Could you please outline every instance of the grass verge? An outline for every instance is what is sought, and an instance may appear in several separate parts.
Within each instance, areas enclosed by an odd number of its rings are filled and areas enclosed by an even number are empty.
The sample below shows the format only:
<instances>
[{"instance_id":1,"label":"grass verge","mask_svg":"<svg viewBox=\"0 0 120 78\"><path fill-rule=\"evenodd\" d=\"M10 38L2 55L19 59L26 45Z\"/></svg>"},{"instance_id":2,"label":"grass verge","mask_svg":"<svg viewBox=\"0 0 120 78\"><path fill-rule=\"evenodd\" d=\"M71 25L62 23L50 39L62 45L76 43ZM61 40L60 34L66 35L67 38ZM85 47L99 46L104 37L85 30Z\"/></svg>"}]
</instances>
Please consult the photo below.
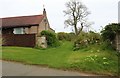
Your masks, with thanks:
<instances>
[{"instance_id":1,"label":"grass verge","mask_svg":"<svg viewBox=\"0 0 120 78\"><path fill-rule=\"evenodd\" d=\"M61 46L56 48L50 48L42 50L43 49L38 49L22 47L2 47L2 51L3 51L2 55L2 59L5 60L13 61L22 62L26 64L38 65L51 67L52 68L72 70L80 71L85 72L99 74L109 75L116 76L118 73L118 56L117 56L115 51L106 49L104 50L100 49L101 45L92 45L87 48L82 49L78 51L72 51L72 43L68 42L63 42Z\"/></svg>"}]
</instances>

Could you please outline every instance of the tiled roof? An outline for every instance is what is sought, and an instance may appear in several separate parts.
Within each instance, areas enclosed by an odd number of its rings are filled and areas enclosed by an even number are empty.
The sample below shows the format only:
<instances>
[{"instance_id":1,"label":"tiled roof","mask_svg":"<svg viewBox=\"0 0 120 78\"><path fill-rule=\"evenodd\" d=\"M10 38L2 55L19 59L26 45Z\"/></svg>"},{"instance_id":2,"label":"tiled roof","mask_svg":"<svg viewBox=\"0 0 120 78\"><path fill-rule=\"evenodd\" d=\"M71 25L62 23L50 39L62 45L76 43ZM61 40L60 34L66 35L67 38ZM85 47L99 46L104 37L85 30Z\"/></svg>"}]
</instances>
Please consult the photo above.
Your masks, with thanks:
<instances>
[{"instance_id":1,"label":"tiled roof","mask_svg":"<svg viewBox=\"0 0 120 78\"><path fill-rule=\"evenodd\" d=\"M39 25L42 20L43 20L44 16L42 15L35 15L31 16L23 16L15 17L1 18L2 20L2 27L5 28L18 27L31 26Z\"/></svg>"}]
</instances>

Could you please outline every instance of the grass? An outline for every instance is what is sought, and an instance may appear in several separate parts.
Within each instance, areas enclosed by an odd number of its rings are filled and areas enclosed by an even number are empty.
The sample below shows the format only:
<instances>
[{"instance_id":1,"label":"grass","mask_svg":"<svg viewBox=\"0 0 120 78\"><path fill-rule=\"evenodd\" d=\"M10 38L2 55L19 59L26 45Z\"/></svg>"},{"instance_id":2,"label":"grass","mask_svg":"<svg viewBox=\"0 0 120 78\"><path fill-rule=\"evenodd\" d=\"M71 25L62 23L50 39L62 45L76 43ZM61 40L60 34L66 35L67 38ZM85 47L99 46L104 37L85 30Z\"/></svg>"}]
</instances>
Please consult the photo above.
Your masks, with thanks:
<instances>
[{"instance_id":1,"label":"grass","mask_svg":"<svg viewBox=\"0 0 120 78\"><path fill-rule=\"evenodd\" d=\"M31 48L19 47L2 47L3 52L2 55L2 59L5 60L21 62L27 64L40 65L47 66L52 68L72 70L80 71L85 72L98 74L113 75L117 75L118 71L118 56L117 56L115 51L110 50L106 49L107 50L103 50L99 47L102 45L92 45L87 48L82 49L78 51L72 51L72 43L68 42L63 42L61 46L56 48L40 49Z\"/></svg>"}]
</instances>

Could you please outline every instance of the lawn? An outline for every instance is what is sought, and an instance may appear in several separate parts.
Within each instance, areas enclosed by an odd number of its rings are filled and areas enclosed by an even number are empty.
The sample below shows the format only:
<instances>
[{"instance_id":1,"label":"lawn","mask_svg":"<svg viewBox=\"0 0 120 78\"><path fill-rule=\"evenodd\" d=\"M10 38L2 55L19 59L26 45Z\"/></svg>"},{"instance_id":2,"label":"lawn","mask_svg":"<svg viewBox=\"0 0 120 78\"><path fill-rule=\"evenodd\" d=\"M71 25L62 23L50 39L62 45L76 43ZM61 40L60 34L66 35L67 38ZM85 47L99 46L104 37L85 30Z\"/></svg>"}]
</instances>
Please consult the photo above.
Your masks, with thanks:
<instances>
[{"instance_id":1,"label":"lawn","mask_svg":"<svg viewBox=\"0 0 120 78\"><path fill-rule=\"evenodd\" d=\"M54 68L68 70L74 70L82 72L93 73L98 74L113 75L117 75L118 71L118 56L117 56L115 51L109 50L108 49L102 50L100 45L92 45L87 48L82 49L78 51L72 51L72 43L68 42L63 42L60 47L55 48L41 49L30 48L20 47L2 47L3 52L2 55L2 59L5 60L21 62L27 64L38 65L43 66L47 66L51 68Z\"/></svg>"}]
</instances>

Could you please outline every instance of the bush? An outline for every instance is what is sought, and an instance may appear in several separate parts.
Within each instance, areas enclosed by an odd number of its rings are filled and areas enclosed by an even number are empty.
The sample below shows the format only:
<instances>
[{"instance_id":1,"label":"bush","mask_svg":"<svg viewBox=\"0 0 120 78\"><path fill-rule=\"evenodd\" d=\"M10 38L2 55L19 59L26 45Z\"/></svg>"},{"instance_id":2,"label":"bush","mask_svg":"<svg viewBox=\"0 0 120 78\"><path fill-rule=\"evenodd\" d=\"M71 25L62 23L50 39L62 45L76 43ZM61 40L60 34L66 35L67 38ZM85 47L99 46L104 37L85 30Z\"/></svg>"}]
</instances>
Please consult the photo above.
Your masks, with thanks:
<instances>
[{"instance_id":1,"label":"bush","mask_svg":"<svg viewBox=\"0 0 120 78\"><path fill-rule=\"evenodd\" d=\"M113 49L117 48L116 47L115 44L117 44L115 41L116 37L115 39L117 33L119 33L120 31L120 24L118 23L112 23L110 24L105 26L103 30L101 31L101 35L104 42L106 43L106 41L108 45ZM105 45L105 47L106 47L106 46Z\"/></svg>"},{"instance_id":2,"label":"bush","mask_svg":"<svg viewBox=\"0 0 120 78\"><path fill-rule=\"evenodd\" d=\"M41 32L41 36L45 36L47 40L48 47L56 47L60 45L60 44L57 38L55 33L50 31L45 30Z\"/></svg>"},{"instance_id":3,"label":"bush","mask_svg":"<svg viewBox=\"0 0 120 78\"><path fill-rule=\"evenodd\" d=\"M98 44L100 43L101 38L100 34L96 33L92 31L91 31L87 33L85 32L81 32L81 33L78 37L74 42L74 50L78 50L84 48L85 48L91 44L99 43Z\"/></svg>"},{"instance_id":4,"label":"bush","mask_svg":"<svg viewBox=\"0 0 120 78\"><path fill-rule=\"evenodd\" d=\"M116 36L116 33L119 32L120 32L120 24L114 23L110 24L105 26L105 27L101 32L101 33L103 40L115 41L114 40Z\"/></svg>"},{"instance_id":5,"label":"bush","mask_svg":"<svg viewBox=\"0 0 120 78\"><path fill-rule=\"evenodd\" d=\"M75 35L74 33L70 33L61 32L57 33L57 38L60 40L72 41Z\"/></svg>"},{"instance_id":6,"label":"bush","mask_svg":"<svg viewBox=\"0 0 120 78\"><path fill-rule=\"evenodd\" d=\"M115 48L111 45L110 41L104 40L106 41L102 41L101 44L100 48L103 50L109 49L110 50L114 50Z\"/></svg>"}]
</instances>

